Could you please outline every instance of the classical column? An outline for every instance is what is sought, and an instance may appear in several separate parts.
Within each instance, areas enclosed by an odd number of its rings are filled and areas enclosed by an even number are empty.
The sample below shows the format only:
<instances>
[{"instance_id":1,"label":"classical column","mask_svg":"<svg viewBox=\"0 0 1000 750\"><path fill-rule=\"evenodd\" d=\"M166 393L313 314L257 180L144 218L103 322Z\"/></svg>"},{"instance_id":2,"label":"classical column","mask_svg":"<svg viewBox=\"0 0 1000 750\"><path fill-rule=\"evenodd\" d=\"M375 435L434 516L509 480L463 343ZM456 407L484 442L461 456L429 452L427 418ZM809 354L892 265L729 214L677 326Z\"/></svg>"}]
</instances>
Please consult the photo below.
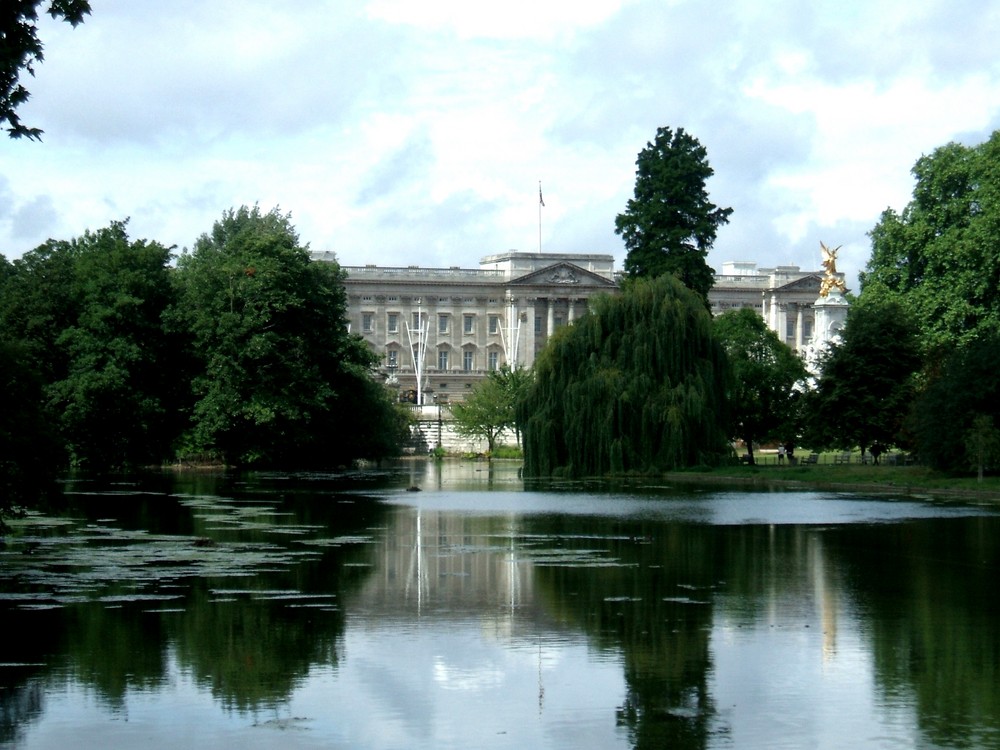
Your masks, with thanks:
<instances>
[{"instance_id":1,"label":"classical column","mask_svg":"<svg viewBox=\"0 0 1000 750\"><path fill-rule=\"evenodd\" d=\"M804 314L804 306L800 303L796 304L797 309L795 339L795 348L797 352L801 352L803 347Z\"/></svg>"},{"instance_id":2,"label":"classical column","mask_svg":"<svg viewBox=\"0 0 1000 750\"><path fill-rule=\"evenodd\" d=\"M572 323L575 319L575 313L576 299L570 298L568 301L568 311L567 322Z\"/></svg>"},{"instance_id":3,"label":"classical column","mask_svg":"<svg viewBox=\"0 0 1000 750\"><path fill-rule=\"evenodd\" d=\"M547 301L548 303L547 326L546 336L550 337L554 334L555 320L555 300L550 296Z\"/></svg>"}]
</instances>

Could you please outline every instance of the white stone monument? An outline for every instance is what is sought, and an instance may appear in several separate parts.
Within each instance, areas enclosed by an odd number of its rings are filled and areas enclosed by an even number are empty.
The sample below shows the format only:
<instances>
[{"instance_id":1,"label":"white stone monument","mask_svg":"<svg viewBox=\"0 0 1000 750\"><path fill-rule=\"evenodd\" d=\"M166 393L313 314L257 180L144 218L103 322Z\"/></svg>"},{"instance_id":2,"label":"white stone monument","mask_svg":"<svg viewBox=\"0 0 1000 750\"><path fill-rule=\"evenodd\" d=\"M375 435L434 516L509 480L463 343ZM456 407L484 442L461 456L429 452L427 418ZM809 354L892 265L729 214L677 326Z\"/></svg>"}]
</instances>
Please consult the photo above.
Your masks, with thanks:
<instances>
[{"instance_id":1,"label":"white stone monument","mask_svg":"<svg viewBox=\"0 0 1000 750\"><path fill-rule=\"evenodd\" d=\"M820 244L823 257L822 264L825 270L820 290L820 295L813 307L815 319L813 337L806 359L807 368L814 376L819 374L819 361L822 355L831 344L840 340L841 332L846 322L849 304L842 295L847 291L842 275L836 271L836 257L839 247L831 249L821 242Z\"/></svg>"}]
</instances>

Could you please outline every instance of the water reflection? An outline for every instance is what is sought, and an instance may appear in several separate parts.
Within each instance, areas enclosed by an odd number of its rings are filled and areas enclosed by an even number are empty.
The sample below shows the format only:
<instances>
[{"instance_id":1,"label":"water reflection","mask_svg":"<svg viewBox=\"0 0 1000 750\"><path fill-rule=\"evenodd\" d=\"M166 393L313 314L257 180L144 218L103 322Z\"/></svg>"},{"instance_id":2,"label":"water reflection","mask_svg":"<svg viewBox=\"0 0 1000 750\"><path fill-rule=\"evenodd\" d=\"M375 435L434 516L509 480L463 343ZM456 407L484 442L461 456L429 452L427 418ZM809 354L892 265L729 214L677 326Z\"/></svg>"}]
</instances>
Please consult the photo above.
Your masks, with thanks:
<instances>
[{"instance_id":1,"label":"water reflection","mask_svg":"<svg viewBox=\"0 0 1000 750\"><path fill-rule=\"evenodd\" d=\"M186 740L199 746L448 747L612 747L997 746L1000 742L1000 624L997 589L999 522L990 509L804 492L741 494L704 488L580 485L523 488L515 466L410 462L397 471L351 476L291 475L148 477L129 485L69 484L64 505L24 525L0 553L0 604L8 636L0 646L0 743L21 747L143 745L172 748Z\"/></svg>"}]
</instances>

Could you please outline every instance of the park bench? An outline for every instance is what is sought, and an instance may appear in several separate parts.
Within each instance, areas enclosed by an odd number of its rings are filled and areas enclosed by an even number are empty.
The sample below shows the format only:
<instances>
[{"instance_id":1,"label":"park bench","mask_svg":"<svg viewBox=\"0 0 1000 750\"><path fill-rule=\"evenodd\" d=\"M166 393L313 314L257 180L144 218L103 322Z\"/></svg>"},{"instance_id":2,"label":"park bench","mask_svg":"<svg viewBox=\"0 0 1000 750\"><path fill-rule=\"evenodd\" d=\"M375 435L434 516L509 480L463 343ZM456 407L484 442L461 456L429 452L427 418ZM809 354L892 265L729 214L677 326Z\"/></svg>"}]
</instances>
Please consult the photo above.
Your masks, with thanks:
<instances>
[{"instance_id":1,"label":"park bench","mask_svg":"<svg viewBox=\"0 0 1000 750\"><path fill-rule=\"evenodd\" d=\"M850 464L850 453L842 453L834 456L834 464Z\"/></svg>"},{"instance_id":2,"label":"park bench","mask_svg":"<svg viewBox=\"0 0 1000 750\"><path fill-rule=\"evenodd\" d=\"M819 454L815 453L810 453L804 461L805 464L818 464Z\"/></svg>"}]
</instances>

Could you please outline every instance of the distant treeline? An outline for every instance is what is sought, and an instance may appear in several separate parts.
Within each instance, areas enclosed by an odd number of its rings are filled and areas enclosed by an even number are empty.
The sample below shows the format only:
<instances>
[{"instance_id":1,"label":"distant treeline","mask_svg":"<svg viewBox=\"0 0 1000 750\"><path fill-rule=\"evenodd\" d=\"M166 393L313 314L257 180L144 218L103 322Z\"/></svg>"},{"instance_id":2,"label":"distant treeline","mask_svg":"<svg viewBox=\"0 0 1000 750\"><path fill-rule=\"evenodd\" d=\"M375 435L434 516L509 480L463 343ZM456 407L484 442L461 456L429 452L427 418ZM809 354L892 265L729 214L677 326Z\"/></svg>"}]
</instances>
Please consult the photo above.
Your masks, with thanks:
<instances>
[{"instance_id":1,"label":"distant treeline","mask_svg":"<svg viewBox=\"0 0 1000 750\"><path fill-rule=\"evenodd\" d=\"M124 221L68 241L51 240L11 262L0 257L0 374L5 400L0 426L2 475L10 495L25 477L71 466L99 472L176 461L211 461L244 466L333 466L357 458L378 458L397 452L406 420L370 375L374 355L359 337L348 334L342 271L336 263L312 263L287 215L245 207L228 212L180 258L158 242L130 239Z\"/></svg>"}]
</instances>

